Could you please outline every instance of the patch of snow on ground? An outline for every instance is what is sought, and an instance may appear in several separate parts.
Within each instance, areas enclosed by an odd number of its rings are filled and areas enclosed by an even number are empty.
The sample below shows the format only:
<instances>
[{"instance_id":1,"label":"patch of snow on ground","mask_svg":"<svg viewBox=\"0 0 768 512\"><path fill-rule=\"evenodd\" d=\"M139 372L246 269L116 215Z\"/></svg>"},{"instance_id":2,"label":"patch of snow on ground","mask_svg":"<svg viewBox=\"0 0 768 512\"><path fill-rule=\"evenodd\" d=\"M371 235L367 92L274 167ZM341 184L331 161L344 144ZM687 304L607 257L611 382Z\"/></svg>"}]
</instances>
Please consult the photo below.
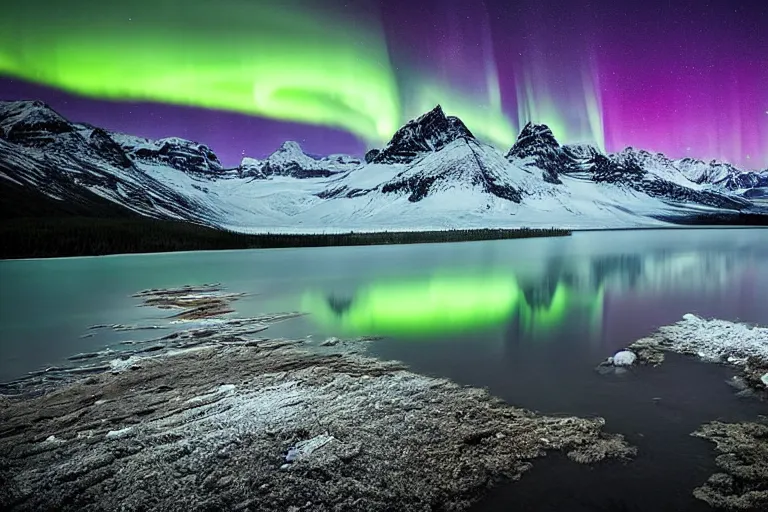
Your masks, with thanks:
<instances>
[{"instance_id":1,"label":"patch of snow on ground","mask_svg":"<svg viewBox=\"0 0 768 512\"><path fill-rule=\"evenodd\" d=\"M105 437L108 439L118 439L126 436L131 433L134 427L127 427L122 429L110 431L106 433Z\"/></svg>"},{"instance_id":2,"label":"patch of snow on ground","mask_svg":"<svg viewBox=\"0 0 768 512\"><path fill-rule=\"evenodd\" d=\"M108 362L113 372L119 372L124 371L129 369L141 359L135 356L131 356L126 359L117 358Z\"/></svg>"},{"instance_id":3,"label":"patch of snow on ground","mask_svg":"<svg viewBox=\"0 0 768 512\"><path fill-rule=\"evenodd\" d=\"M706 361L713 362L719 362L731 359L732 363L737 364L741 361L745 361L750 357L757 357L768 360L768 328L754 326L722 320L706 320L692 314L686 314L681 321L669 326L660 327L658 335L663 339L664 346L672 345L674 352L694 354Z\"/></svg>"}]
</instances>

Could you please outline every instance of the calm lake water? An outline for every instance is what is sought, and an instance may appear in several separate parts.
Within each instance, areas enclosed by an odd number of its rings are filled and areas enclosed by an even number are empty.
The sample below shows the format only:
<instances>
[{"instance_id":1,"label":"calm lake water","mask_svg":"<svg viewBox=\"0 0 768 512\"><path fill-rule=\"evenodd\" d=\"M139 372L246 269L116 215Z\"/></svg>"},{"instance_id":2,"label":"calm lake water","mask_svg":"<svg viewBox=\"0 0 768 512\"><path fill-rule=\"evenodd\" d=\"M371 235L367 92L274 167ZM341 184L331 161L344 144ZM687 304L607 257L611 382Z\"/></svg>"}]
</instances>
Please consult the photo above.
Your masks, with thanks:
<instances>
[{"instance_id":1,"label":"calm lake water","mask_svg":"<svg viewBox=\"0 0 768 512\"><path fill-rule=\"evenodd\" d=\"M601 376L592 370L603 359L659 326L677 321L686 313L768 325L768 230L751 229L584 232L568 237L451 244L208 252L0 262L0 382L44 366L62 364L71 354L121 346L120 341L157 336L153 331L101 332L83 339L92 324L154 324L168 312L138 306L131 294L143 289L220 282L230 291L252 294L236 303L239 316L299 310L311 315L272 326L266 334L285 337L378 335L386 337L370 346L374 355L402 360L418 371L485 388L513 404L543 412L604 416L610 431L623 433L641 451L632 465L605 464L591 469L552 456L542 460L518 483L496 489L476 510L709 510L691 497L691 490L715 471L710 444L688 435L705 421L751 419L768 412L766 404L736 398L725 382L731 370L675 356L658 369L642 368L622 376Z\"/></svg>"}]
</instances>

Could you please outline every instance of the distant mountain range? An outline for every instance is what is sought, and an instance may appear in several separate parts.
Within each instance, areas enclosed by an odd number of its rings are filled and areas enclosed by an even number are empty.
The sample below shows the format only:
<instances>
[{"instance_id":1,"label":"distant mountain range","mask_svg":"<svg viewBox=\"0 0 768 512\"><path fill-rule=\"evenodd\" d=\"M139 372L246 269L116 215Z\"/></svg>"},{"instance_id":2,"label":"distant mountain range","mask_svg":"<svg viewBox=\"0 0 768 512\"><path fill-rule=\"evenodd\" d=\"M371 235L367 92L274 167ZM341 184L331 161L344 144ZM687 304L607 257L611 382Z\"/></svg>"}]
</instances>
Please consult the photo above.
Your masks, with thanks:
<instances>
[{"instance_id":1,"label":"distant mountain range","mask_svg":"<svg viewBox=\"0 0 768 512\"><path fill-rule=\"evenodd\" d=\"M71 214L98 216L142 215L156 218L179 219L242 232L273 231L300 232L471 227L535 227L600 228L654 226L672 223L735 223L768 224L768 172L742 171L727 163L689 159L670 159L662 154L628 148L616 154L604 154L590 145L560 145L547 126L527 124L506 154L477 140L460 119L445 115L439 106L401 127L385 147L367 152L364 161L348 155L310 156L296 142L286 142L266 159L244 158L237 168L225 169L209 146L178 138L151 140L68 121L42 102L34 101L0 102L0 194L3 217Z\"/></svg>"}]
</instances>

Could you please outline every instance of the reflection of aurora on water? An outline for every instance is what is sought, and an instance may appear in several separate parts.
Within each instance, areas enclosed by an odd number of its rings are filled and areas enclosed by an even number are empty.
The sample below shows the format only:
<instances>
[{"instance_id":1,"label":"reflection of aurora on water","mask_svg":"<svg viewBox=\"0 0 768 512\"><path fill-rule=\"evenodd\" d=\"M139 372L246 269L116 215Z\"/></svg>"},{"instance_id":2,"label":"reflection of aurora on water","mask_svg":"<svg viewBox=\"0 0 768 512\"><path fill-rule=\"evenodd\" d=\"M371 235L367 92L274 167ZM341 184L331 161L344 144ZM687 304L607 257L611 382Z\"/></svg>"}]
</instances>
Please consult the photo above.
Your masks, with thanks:
<instances>
[{"instance_id":1,"label":"reflection of aurora on water","mask_svg":"<svg viewBox=\"0 0 768 512\"><path fill-rule=\"evenodd\" d=\"M322 326L344 335L379 335L424 336L461 332L494 327L513 321L517 322L522 333L533 335L542 335L562 327L568 314L576 312L586 315L593 326L598 326L602 318L603 298L602 286L596 291L578 290L560 279L549 293L533 293L522 285L515 277L508 274L485 274L468 276L447 276L439 275L415 280L379 281L359 288L351 298L342 299L308 291L303 298L303 309L311 313L314 320Z\"/></svg>"}]
</instances>

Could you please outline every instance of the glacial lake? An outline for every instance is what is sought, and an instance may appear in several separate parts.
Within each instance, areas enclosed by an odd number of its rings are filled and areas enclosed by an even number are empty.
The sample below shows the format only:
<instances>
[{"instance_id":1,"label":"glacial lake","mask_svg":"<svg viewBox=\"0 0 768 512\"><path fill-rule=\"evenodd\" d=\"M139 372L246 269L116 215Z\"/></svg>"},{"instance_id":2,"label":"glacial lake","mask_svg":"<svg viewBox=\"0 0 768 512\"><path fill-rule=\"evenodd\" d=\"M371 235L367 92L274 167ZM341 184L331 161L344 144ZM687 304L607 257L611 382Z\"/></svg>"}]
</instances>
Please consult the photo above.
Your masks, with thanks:
<instances>
[{"instance_id":1,"label":"glacial lake","mask_svg":"<svg viewBox=\"0 0 768 512\"><path fill-rule=\"evenodd\" d=\"M581 232L565 237L467 243L178 253L0 262L0 381L11 380L43 367L67 364L67 357L77 353L124 347L123 341L156 338L158 331L88 330L98 324L154 325L169 312L140 306L132 294L144 289L219 282L229 291L249 294L235 303L239 317L300 310L309 315L275 324L262 334L271 337L381 336L369 346L375 356L402 360L416 371L487 389L510 403L544 413L605 417L607 430L624 434L641 451L633 463L580 466L554 454L537 461L520 482L497 487L474 510L677 510L712 510L690 494L716 470L711 444L688 435L710 420L752 420L768 411L766 403L737 398L726 380L734 373L727 368L673 356L660 368L640 368L623 375L600 375L593 369L603 359L662 325L673 323L688 314L768 325L768 230L758 228Z\"/></svg>"}]
</instances>

